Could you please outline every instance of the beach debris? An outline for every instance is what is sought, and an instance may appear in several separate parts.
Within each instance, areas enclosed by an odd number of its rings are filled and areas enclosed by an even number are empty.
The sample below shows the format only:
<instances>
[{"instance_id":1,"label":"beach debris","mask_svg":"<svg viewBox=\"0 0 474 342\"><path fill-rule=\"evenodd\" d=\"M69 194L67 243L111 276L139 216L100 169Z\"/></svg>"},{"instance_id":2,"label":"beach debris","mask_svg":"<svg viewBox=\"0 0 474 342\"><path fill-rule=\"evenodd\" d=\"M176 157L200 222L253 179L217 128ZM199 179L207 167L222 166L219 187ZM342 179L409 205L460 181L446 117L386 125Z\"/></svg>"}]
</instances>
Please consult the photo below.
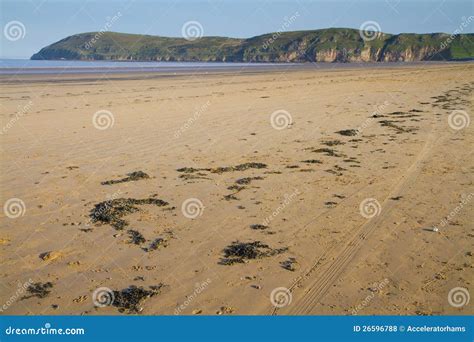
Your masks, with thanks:
<instances>
[{"instance_id":1,"label":"beach debris","mask_svg":"<svg viewBox=\"0 0 474 342\"><path fill-rule=\"evenodd\" d=\"M439 229L437 227L433 227L432 229L431 227L431 231L435 232L439 232Z\"/></svg>"},{"instance_id":2,"label":"beach debris","mask_svg":"<svg viewBox=\"0 0 474 342\"><path fill-rule=\"evenodd\" d=\"M216 313L217 315L230 314L234 312L235 310L234 308L226 306L222 306Z\"/></svg>"},{"instance_id":3,"label":"beach debris","mask_svg":"<svg viewBox=\"0 0 474 342\"><path fill-rule=\"evenodd\" d=\"M342 130L335 132L337 133L344 136L356 136L358 134L358 130L354 129L345 129L347 130Z\"/></svg>"},{"instance_id":4,"label":"beach debris","mask_svg":"<svg viewBox=\"0 0 474 342\"><path fill-rule=\"evenodd\" d=\"M292 272L296 270L296 266L298 265L296 258L292 257L290 257L290 258L282 262L280 262L281 267L287 270L292 271Z\"/></svg>"},{"instance_id":5,"label":"beach debris","mask_svg":"<svg viewBox=\"0 0 474 342\"><path fill-rule=\"evenodd\" d=\"M194 309L192 312L193 315L197 315L202 313L202 310L200 309Z\"/></svg>"},{"instance_id":6,"label":"beach debris","mask_svg":"<svg viewBox=\"0 0 474 342\"><path fill-rule=\"evenodd\" d=\"M143 309L142 304L148 299L152 297L161 293L161 289L165 286L161 283L155 286L150 286L148 290L142 287L138 287L134 285L132 285L127 288L120 291L113 290L113 297L114 299L112 303L113 306L117 307L119 312L132 313L140 313Z\"/></svg>"},{"instance_id":7,"label":"beach debris","mask_svg":"<svg viewBox=\"0 0 474 342\"><path fill-rule=\"evenodd\" d=\"M264 230L269 228L268 226L260 224L254 224L250 225L250 228L256 230Z\"/></svg>"},{"instance_id":8,"label":"beach debris","mask_svg":"<svg viewBox=\"0 0 474 342\"><path fill-rule=\"evenodd\" d=\"M143 171L135 171L133 172L129 173L128 172L127 177L121 179L105 181L101 182L102 185L109 185L127 182L133 181L137 181L143 179L147 179L151 177Z\"/></svg>"},{"instance_id":9,"label":"beach debris","mask_svg":"<svg viewBox=\"0 0 474 342\"><path fill-rule=\"evenodd\" d=\"M130 240L129 242L134 244L139 245L145 242L146 242L146 240L143 235L139 232L131 229L126 232L129 234Z\"/></svg>"},{"instance_id":10,"label":"beach debris","mask_svg":"<svg viewBox=\"0 0 474 342\"><path fill-rule=\"evenodd\" d=\"M29 285L27 289L30 295L22 297L22 299L27 299L32 297L43 298L44 298L49 295L53 286L52 282L41 283L43 282L37 282Z\"/></svg>"},{"instance_id":11,"label":"beach debris","mask_svg":"<svg viewBox=\"0 0 474 342\"><path fill-rule=\"evenodd\" d=\"M211 170L212 173L218 173L218 174L226 172L237 171L243 171L249 169L258 169L267 168L267 164L253 162L249 162L249 163L240 164L235 166L220 167L212 169Z\"/></svg>"},{"instance_id":12,"label":"beach debris","mask_svg":"<svg viewBox=\"0 0 474 342\"><path fill-rule=\"evenodd\" d=\"M63 256L63 255L61 252L57 251L49 251L47 252L42 253L38 256L44 261L53 261Z\"/></svg>"},{"instance_id":13,"label":"beach debris","mask_svg":"<svg viewBox=\"0 0 474 342\"><path fill-rule=\"evenodd\" d=\"M236 181L237 184L242 185L246 185L250 184L252 180L261 180L264 178L262 177L259 176L255 177L249 177L238 179Z\"/></svg>"},{"instance_id":14,"label":"beach debris","mask_svg":"<svg viewBox=\"0 0 474 342\"><path fill-rule=\"evenodd\" d=\"M224 257L218 262L222 265L231 265L235 263L245 263L247 260L258 259L275 255L280 254L288 250L288 248L271 249L268 245L259 241L245 242L235 241L228 246L223 250Z\"/></svg>"},{"instance_id":15,"label":"beach debris","mask_svg":"<svg viewBox=\"0 0 474 342\"><path fill-rule=\"evenodd\" d=\"M117 199L109 200L98 203L94 206L89 215L93 223L103 223L108 224L118 230L122 230L124 227L128 226L128 222L121 218L125 216L139 211L138 205L146 205L165 206L169 203L162 200L153 198L142 199L124 198Z\"/></svg>"},{"instance_id":16,"label":"beach debris","mask_svg":"<svg viewBox=\"0 0 474 342\"><path fill-rule=\"evenodd\" d=\"M156 250L160 248L164 248L168 246L168 239L159 237L154 240L151 243L148 248L144 248L144 249L146 252L150 252Z\"/></svg>"},{"instance_id":17,"label":"beach debris","mask_svg":"<svg viewBox=\"0 0 474 342\"><path fill-rule=\"evenodd\" d=\"M319 153L323 153L328 156L339 157L343 156L342 155L337 153L338 152L333 149L327 148L321 148L317 149L312 149L311 152Z\"/></svg>"},{"instance_id":18,"label":"beach debris","mask_svg":"<svg viewBox=\"0 0 474 342\"><path fill-rule=\"evenodd\" d=\"M345 144L345 143L339 140L330 140L328 141L323 141L322 144L328 146L332 146L341 145Z\"/></svg>"},{"instance_id":19,"label":"beach debris","mask_svg":"<svg viewBox=\"0 0 474 342\"><path fill-rule=\"evenodd\" d=\"M304 163L317 164L321 164L323 163L319 160L313 159L309 159L311 160L305 160L301 161Z\"/></svg>"}]
</instances>

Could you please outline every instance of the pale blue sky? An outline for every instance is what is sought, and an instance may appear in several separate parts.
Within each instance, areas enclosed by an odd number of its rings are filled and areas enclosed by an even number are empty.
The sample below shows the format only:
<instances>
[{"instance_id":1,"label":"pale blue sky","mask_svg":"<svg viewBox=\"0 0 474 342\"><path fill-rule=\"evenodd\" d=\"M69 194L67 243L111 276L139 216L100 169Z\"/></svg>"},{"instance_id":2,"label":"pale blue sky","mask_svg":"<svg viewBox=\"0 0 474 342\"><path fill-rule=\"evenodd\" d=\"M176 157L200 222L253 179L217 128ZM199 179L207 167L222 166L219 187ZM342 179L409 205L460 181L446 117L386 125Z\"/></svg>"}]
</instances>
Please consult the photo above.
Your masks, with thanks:
<instances>
[{"instance_id":1,"label":"pale blue sky","mask_svg":"<svg viewBox=\"0 0 474 342\"><path fill-rule=\"evenodd\" d=\"M98 31L103 28L109 18L120 12L122 16L112 24L110 31L180 37L183 23L192 20L200 22L204 30L204 36L213 35L237 37L249 37L278 30L289 16L300 14L287 30L303 30L336 27L359 28L361 24L367 21L376 21L384 32L390 33L413 32L419 33L436 32L452 33L470 16L474 15L474 0L337 0L333 1L309 0L159 0L69 0L0 0L1 45L0 50L0 58L28 58L40 48L73 34L84 32ZM25 38L14 41L7 40L3 31L6 24L12 20L20 21L25 27ZM463 32L473 33L474 21Z\"/></svg>"}]
</instances>

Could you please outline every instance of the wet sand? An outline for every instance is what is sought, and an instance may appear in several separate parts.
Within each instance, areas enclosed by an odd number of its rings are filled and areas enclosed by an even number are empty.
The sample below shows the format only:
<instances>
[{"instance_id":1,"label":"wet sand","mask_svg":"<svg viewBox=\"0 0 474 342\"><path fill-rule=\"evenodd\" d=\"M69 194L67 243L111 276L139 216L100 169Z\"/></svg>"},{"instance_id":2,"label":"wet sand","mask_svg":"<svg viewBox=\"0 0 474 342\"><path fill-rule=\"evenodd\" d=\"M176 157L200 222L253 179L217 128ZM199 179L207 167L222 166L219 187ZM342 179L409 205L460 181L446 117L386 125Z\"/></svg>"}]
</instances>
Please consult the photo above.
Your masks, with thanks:
<instances>
[{"instance_id":1,"label":"wet sand","mask_svg":"<svg viewBox=\"0 0 474 342\"><path fill-rule=\"evenodd\" d=\"M161 75L150 73L119 75L24 75L0 77L2 130L1 187L2 211L0 241L0 302L4 314L245 314L316 314L359 315L474 314L472 304L452 305L452 289L463 288L472 294L474 239L474 191L473 124L466 125L473 112L474 64L459 64L335 70L279 70L274 72Z\"/></svg>"}]
</instances>

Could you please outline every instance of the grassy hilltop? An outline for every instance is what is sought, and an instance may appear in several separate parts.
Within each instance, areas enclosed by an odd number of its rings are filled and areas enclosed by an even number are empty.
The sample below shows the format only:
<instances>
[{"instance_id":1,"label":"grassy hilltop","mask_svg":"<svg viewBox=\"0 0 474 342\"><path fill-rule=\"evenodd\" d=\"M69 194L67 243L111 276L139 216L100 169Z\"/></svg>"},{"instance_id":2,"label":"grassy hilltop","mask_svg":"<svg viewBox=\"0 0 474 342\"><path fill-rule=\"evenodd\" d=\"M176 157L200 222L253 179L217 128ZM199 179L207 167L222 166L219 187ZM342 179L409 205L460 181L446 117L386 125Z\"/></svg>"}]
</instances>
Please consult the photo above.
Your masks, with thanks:
<instances>
[{"instance_id":1,"label":"grassy hilltop","mask_svg":"<svg viewBox=\"0 0 474 342\"><path fill-rule=\"evenodd\" d=\"M247 62L379 62L474 59L474 34L464 34L453 36L444 33L422 34L402 34L394 35L383 33L374 33L375 37L369 41L362 39L359 30L342 28L331 28L318 30L272 33L244 39L221 37L203 37L194 41L189 41L183 38L177 38L109 32L94 32L78 34L65 38L42 49L30 58L37 60L54 60L58 59L79 60L123 60L146 61L207 61Z\"/></svg>"}]
</instances>

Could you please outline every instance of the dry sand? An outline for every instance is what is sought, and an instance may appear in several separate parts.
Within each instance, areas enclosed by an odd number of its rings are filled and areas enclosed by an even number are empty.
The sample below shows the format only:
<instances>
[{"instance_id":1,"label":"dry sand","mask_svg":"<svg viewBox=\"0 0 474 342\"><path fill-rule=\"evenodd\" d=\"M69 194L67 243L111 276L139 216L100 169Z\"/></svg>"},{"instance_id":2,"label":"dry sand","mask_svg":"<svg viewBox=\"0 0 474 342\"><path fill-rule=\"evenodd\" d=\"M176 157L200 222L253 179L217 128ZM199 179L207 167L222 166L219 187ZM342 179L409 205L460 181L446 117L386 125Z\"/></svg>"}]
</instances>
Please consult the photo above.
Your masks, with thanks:
<instances>
[{"instance_id":1,"label":"dry sand","mask_svg":"<svg viewBox=\"0 0 474 342\"><path fill-rule=\"evenodd\" d=\"M455 308L447 298L451 289L461 287L473 294L474 180L474 125L448 123L452 110L461 119L473 114L474 64L457 64L368 69L162 76L149 74L97 76L84 75L0 77L1 101L1 200L5 207L1 217L0 298L4 314L116 314L141 312L145 314L474 314L473 301ZM163 200L169 204L162 206L135 202L130 213L120 218L129 224L119 231L107 223L91 222L90 211L100 202L122 198ZM259 241L270 248L257 248L256 258L223 266L224 249L235 241L246 242ZM272 127L271 114L281 109L290 114L293 123L279 130ZM102 286L115 291L113 303L99 296L106 307L95 306L93 292ZM368 218L361 214L360 205L367 199L375 199L375 217ZM144 171L150 178L105 184L101 182L123 179L133 171ZM100 110L112 112L113 122L93 121L93 114ZM186 218L181 207L189 199L198 199L204 208L189 207ZM272 290L282 287L292 291L275 297L279 308L271 304ZM133 284L148 291L122 292ZM335 132L356 129L354 137ZM251 229L251 225L269 226L265 229ZM233 167L248 163L256 168ZM37 284L24 291L30 281ZM124 203L113 201L116 209Z\"/></svg>"}]
</instances>

